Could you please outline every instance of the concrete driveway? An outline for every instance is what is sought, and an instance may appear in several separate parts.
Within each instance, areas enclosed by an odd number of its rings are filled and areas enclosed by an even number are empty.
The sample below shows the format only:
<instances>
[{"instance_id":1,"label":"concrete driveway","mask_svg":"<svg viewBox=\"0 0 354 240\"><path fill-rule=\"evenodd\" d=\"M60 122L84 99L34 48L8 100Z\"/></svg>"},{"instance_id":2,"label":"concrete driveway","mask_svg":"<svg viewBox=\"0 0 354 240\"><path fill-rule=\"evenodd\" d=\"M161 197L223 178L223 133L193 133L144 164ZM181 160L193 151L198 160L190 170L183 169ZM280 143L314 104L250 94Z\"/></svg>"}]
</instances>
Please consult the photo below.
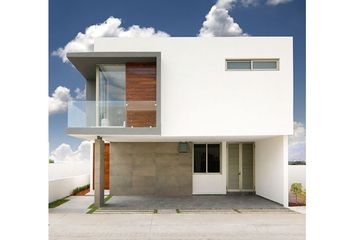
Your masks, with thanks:
<instances>
[{"instance_id":1,"label":"concrete driveway","mask_svg":"<svg viewBox=\"0 0 354 240\"><path fill-rule=\"evenodd\" d=\"M255 208L283 208L283 206L279 204L255 195L226 194L228 195L200 195L168 197L150 196L113 196L106 204L105 208L130 209L232 209Z\"/></svg>"},{"instance_id":2,"label":"concrete driveway","mask_svg":"<svg viewBox=\"0 0 354 240\"><path fill-rule=\"evenodd\" d=\"M273 211L261 212L247 212L241 213L233 211L232 213L209 212L187 213L174 213L167 211L160 213L115 213L85 214L88 205L93 202L93 196L83 196L81 197L70 197L70 201L56 208L49 211L49 239L56 239L126 239L202 239L253 239L257 240L268 239L274 240L299 239L305 239L305 215L297 213Z\"/></svg>"}]
</instances>

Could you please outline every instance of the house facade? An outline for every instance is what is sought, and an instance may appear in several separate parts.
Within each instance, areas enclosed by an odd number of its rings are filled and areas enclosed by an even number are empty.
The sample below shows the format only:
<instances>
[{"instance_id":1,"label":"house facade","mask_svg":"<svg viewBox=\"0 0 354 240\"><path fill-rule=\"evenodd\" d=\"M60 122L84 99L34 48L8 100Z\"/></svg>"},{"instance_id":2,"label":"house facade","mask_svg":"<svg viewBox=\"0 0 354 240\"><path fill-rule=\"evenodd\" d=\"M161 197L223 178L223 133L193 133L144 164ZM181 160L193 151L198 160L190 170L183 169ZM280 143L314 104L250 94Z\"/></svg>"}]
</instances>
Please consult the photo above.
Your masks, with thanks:
<instances>
[{"instance_id":1,"label":"house facade","mask_svg":"<svg viewBox=\"0 0 354 240\"><path fill-rule=\"evenodd\" d=\"M288 137L293 131L293 54L292 37L240 37L192 38L101 38L95 40L93 52L68 53L67 57L86 80L86 101L69 102L67 135L94 141L94 159L95 203L99 206L103 206L103 191L105 183L109 186L111 195L166 195L171 196L201 194L226 194L230 192L253 192L258 195L287 206L288 202ZM108 153L109 165L103 162Z\"/></svg>"}]
</instances>

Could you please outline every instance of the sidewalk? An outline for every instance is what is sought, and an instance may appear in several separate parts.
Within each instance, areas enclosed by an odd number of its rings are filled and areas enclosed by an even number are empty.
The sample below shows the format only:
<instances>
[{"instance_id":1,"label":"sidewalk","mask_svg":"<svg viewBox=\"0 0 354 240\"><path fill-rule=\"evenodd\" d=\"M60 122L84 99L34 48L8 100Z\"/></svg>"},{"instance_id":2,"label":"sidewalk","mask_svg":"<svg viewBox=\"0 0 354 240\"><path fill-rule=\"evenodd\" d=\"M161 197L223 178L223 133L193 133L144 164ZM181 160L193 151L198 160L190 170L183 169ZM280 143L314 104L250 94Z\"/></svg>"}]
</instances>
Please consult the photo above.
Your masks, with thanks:
<instances>
[{"instance_id":1,"label":"sidewalk","mask_svg":"<svg viewBox=\"0 0 354 240\"><path fill-rule=\"evenodd\" d=\"M87 240L94 239L122 239L126 240L131 239L182 239L186 240L211 239L247 239L264 240L268 239L277 240L284 240L288 239L301 240L305 239L305 214L263 212L261 213L232 213L234 214L216 212L204 213L172 213L168 211L160 214L153 213L105 214L85 214L87 208L93 201L93 196L80 196L78 197L70 197L70 201L56 208L49 211L49 239L54 239L58 240L65 239L83 239Z\"/></svg>"}]
</instances>

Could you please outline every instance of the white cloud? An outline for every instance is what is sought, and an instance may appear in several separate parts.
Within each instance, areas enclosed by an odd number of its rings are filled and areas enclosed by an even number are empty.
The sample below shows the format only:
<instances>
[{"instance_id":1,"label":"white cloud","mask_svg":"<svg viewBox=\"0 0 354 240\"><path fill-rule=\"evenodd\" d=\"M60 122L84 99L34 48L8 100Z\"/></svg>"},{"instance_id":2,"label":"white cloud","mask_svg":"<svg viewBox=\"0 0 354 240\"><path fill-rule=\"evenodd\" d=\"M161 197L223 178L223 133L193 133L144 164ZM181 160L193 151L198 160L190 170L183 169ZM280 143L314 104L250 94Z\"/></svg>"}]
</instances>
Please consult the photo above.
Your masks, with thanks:
<instances>
[{"instance_id":1,"label":"white cloud","mask_svg":"<svg viewBox=\"0 0 354 240\"><path fill-rule=\"evenodd\" d=\"M69 101L72 99L70 93L70 89L67 88L62 86L58 86L55 90L51 97L49 97L49 114L59 113L64 112L67 110L68 101Z\"/></svg>"},{"instance_id":2,"label":"white cloud","mask_svg":"<svg viewBox=\"0 0 354 240\"><path fill-rule=\"evenodd\" d=\"M246 7L253 6L257 6L259 4L259 0L242 0L239 2L243 5L242 6Z\"/></svg>"},{"instance_id":3,"label":"white cloud","mask_svg":"<svg viewBox=\"0 0 354 240\"><path fill-rule=\"evenodd\" d=\"M90 159L90 153L91 145L89 141L82 141L78 147L77 150L73 151L69 144L63 143L54 150L52 151L50 157L48 157L56 162L60 162L75 161L75 162L80 161L89 161Z\"/></svg>"},{"instance_id":4,"label":"white cloud","mask_svg":"<svg viewBox=\"0 0 354 240\"><path fill-rule=\"evenodd\" d=\"M231 9L233 4L236 3L236 0L218 0L214 6L218 7L219 8Z\"/></svg>"},{"instance_id":5,"label":"white cloud","mask_svg":"<svg viewBox=\"0 0 354 240\"><path fill-rule=\"evenodd\" d=\"M74 97L78 100L85 100L86 96L86 87L83 89L85 90L81 90L78 88L75 89L76 97Z\"/></svg>"},{"instance_id":6,"label":"white cloud","mask_svg":"<svg viewBox=\"0 0 354 240\"><path fill-rule=\"evenodd\" d=\"M71 90L67 88L62 86L58 86L52 94L52 96L49 96L49 101L48 108L50 116L52 114L66 112L68 106L68 102L74 98L74 99L79 100L84 100L85 98L85 90L81 91L78 87L75 91L76 94L75 97L71 96L70 91Z\"/></svg>"},{"instance_id":7,"label":"white cloud","mask_svg":"<svg viewBox=\"0 0 354 240\"><path fill-rule=\"evenodd\" d=\"M294 121L294 132L292 136L289 136L289 145L294 145L305 142L306 138L306 131L304 126L303 123Z\"/></svg>"},{"instance_id":8,"label":"white cloud","mask_svg":"<svg viewBox=\"0 0 354 240\"><path fill-rule=\"evenodd\" d=\"M274 6L285 3L291 2L293 0L267 0L266 4L268 5L272 5Z\"/></svg>"},{"instance_id":9,"label":"white cloud","mask_svg":"<svg viewBox=\"0 0 354 240\"><path fill-rule=\"evenodd\" d=\"M215 5L212 6L209 12L206 16L206 20L203 23L202 27L199 32L198 36L203 37L215 37L222 36L226 37L231 36L244 36L246 35L238 24L234 20L229 14L228 10L229 11L237 1L235 0L218 0ZM250 1L242 1L245 2L252 2Z\"/></svg>"},{"instance_id":10,"label":"white cloud","mask_svg":"<svg viewBox=\"0 0 354 240\"><path fill-rule=\"evenodd\" d=\"M127 29L121 26L122 20L118 18L113 17L109 17L106 21L100 24L91 25L85 29L85 33L79 32L74 39L73 39L63 47L59 48L51 54L61 57L63 62L68 62L66 55L69 52L88 52L93 51L93 46L95 38L106 37L169 37L169 34L162 31L158 31L151 27L141 27L137 25L133 25Z\"/></svg>"},{"instance_id":11,"label":"white cloud","mask_svg":"<svg viewBox=\"0 0 354 240\"><path fill-rule=\"evenodd\" d=\"M291 136L289 136L289 161L306 161L306 130L304 126L301 122L296 122L295 120L294 125L294 134Z\"/></svg>"}]
</instances>

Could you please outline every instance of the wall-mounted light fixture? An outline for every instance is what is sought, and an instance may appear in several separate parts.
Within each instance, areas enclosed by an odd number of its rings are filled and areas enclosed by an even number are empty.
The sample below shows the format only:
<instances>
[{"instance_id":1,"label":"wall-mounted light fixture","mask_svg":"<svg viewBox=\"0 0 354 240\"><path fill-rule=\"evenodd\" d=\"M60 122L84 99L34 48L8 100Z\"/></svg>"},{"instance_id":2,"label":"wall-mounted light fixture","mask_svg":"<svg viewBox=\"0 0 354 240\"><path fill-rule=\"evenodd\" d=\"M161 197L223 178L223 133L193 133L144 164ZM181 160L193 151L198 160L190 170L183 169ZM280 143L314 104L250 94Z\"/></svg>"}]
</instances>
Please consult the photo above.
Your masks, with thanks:
<instances>
[{"instance_id":1,"label":"wall-mounted light fixture","mask_svg":"<svg viewBox=\"0 0 354 240\"><path fill-rule=\"evenodd\" d=\"M178 145L178 152L181 153L188 153L189 149L188 148L188 143L186 142L179 142Z\"/></svg>"}]
</instances>

